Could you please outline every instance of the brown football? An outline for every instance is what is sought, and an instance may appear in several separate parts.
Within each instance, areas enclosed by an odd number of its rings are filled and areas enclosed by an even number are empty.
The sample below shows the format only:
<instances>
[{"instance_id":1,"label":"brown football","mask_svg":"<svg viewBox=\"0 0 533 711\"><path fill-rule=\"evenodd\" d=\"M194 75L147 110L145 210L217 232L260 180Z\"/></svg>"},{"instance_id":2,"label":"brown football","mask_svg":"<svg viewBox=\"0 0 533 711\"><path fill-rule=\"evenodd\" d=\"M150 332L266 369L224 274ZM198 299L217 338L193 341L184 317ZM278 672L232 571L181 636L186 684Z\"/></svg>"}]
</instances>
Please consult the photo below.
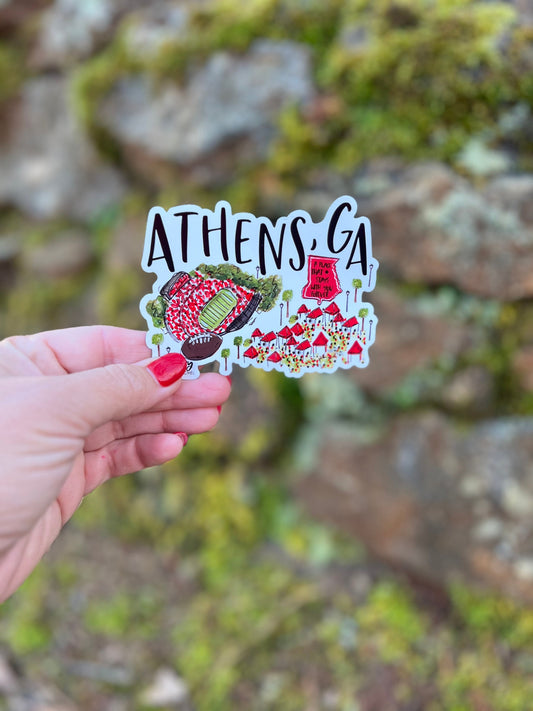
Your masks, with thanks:
<instances>
[{"instance_id":1,"label":"brown football","mask_svg":"<svg viewBox=\"0 0 533 711\"><path fill-rule=\"evenodd\" d=\"M189 360L194 361L202 360L210 357L219 349L223 342L221 337L214 333L206 332L198 335L190 336L183 344L181 351L183 355Z\"/></svg>"}]
</instances>

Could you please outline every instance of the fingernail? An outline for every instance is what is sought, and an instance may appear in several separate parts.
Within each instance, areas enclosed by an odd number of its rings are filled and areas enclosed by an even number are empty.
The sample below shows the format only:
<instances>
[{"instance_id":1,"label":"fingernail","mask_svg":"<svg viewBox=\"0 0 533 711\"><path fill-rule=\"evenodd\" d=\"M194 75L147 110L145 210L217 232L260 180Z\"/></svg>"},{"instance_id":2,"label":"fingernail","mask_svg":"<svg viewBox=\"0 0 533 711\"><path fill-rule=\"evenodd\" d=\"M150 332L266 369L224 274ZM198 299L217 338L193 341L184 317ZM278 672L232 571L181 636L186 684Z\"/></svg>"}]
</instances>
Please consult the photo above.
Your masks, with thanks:
<instances>
[{"instance_id":1,"label":"fingernail","mask_svg":"<svg viewBox=\"0 0 533 711\"><path fill-rule=\"evenodd\" d=\"M217 409L219 416L222 410L222 406L220 404L218 407L217 405Z\"/></svg>"},{"instance_id":2,"label":"fingernail","mask_svg":"<svg viewBox=\"0 0 533 711\"><path fill-rule=\"evenodd\" d=\"M226 377L231 387L232 383L232 379L231 376L227 375Z\"/></svg>"},{"instance_id":3,"label":"fingernail","mask_svg":"<svg viewBox=\"0 0 533 711\"><path fill-rule=\"evenodd\" d=\"M186 371L187 363L186 359L180 354L176 353L171 353L163 356L154 361L147 366L158 382L161 386L166 387L170 386L182 377Z\"/></svg>"},{"instance_id":4,"label":"fingernail","mask_svg":"<svg viewBox=\"0 0 533 711\"><path fill-rule=\"evenodd\" d=\"M182 432L177 432L179 433L175 433L182 441L184 446L187 444L188 440L188 436L187 434Z\"/></svg>"}]
</instances>

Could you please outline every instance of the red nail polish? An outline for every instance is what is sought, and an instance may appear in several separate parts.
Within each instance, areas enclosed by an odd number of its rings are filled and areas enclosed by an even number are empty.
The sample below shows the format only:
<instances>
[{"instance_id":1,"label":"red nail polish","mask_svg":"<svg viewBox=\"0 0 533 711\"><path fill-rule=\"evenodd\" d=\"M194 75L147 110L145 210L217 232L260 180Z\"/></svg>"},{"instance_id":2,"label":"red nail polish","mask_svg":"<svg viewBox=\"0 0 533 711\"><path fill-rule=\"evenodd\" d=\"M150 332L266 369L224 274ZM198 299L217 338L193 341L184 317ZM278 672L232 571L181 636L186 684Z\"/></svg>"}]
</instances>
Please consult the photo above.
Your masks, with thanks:
<instances>
[{"instance_id":1,"label":"red nail polish","mask_svg":"<svg viewBox=\"0 0 533 711\"><path fill-rule=\"evenodd\" d=\"M219 414L219 416L222 410L222 406L220 404L218 407L217 405L217 410Z\"/></svg>"},{"instance_id":2,"label":"red nail polish","mask_svg":"<svg viewBox=\"0 0 533 711\"><path fill-rule=\"evenodd\" d=\"M182 432L177 432L179 433L175 433L182 441L184 446L187 444L188 440L188 436L187 434Z\"/></svg>"},{"instance_id":3,"label":"red nail polish","mask_svg":"<svg viewBox=\"0 0 533 711\"><path fill-rule=\"evenodd\" d=\"M226 377L229 382L230 386L232 385L232 380L231 376L227 375Z\"/></svg>"},{"instance_id":4,"label":"red nail polish","mask_svg":"<svg viewBox=\"0 0 533 711\"><path fill-rule=\"evenodd\" d=\"M175 353L170 353L154 361L147 366L161 386L167 387L173 384L183 376L187 367L187 361L181 354Z\"/></svg>"}]
</instances>

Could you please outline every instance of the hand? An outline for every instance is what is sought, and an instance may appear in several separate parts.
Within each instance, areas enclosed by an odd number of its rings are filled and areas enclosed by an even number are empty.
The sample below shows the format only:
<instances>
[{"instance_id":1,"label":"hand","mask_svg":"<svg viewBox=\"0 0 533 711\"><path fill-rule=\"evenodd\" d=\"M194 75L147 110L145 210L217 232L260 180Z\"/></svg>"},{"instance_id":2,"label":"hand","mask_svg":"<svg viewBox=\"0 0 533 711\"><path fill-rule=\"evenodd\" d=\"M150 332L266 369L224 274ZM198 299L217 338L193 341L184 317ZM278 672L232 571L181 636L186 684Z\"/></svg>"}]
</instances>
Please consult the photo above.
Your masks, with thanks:
<instances>
[{"instance_id":1,"label":"hand","mask_svg":"<svg viewBox=\"0 0 533 711\"><path fill-rule=\"evenodd\" d=\"M180 454L189 434L204 432L216 425L221 404L228 398L230 387L228 379L218 374L206 374L195 380L179 382L186 365L182 356L175 354L150 362L144 333L111 327L84 327L10 338L0 342L0 602L10 595L31 572L86 495L108 479L168 461Z\"/></svg>"}]
</instances>

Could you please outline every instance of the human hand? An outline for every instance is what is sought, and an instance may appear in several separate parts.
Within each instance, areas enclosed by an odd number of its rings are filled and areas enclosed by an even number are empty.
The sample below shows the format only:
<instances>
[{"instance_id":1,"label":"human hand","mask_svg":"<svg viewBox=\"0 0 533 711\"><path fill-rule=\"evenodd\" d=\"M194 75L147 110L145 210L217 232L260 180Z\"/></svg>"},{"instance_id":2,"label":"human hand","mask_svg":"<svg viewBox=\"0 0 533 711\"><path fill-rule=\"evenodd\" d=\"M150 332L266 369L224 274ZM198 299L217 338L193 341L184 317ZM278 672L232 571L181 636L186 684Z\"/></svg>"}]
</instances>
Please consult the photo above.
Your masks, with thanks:
<instances>
[{"instance_id":1,"label":"human hand","mask_svg":"<svg viewBox=\"0 0 533 711\"><path fill-rule=\"evenodd\" d=\"M32 336L16 336L0 342L0 602L9 596L31 572L86 495L108 479L168 461L180 454L188 435L205 431L216 425L220 407L230 393L229 379L217 374L206 374L195 380L180 382L185 369L185 358L174 353L150 363L144 333L119 328L94 326L46 332Z\"/></svg>"}]
</instances>

